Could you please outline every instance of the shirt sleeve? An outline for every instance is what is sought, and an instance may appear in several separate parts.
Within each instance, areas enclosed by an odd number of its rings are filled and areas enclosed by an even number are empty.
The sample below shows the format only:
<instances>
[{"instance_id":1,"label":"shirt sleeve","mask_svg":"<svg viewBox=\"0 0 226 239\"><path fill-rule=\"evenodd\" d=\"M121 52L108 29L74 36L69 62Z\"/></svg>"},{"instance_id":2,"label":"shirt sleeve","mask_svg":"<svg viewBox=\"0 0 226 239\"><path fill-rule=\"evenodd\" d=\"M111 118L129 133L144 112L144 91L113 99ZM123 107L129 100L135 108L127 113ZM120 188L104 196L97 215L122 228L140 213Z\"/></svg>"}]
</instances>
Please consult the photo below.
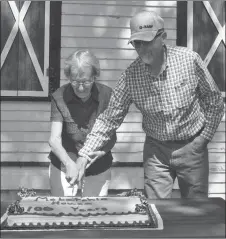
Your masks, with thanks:
<instances>
[{"instance_id":1,"label":"shirt sleeve","mask_svg":"<svg viewBox=\"0 0 226 239\"><path fill-rule=\"evenodd\" d=\"M201 136L202 136L210 141L211 141L219 125L224 114L224 105L223 98L220 91L217 86L209 72L206 66L199 55L197 53L195 61L195 67L196 75L198 78L198 89L200 96L200 105L203 109L206 121L206 123L204 129L201 134Z\"/></svg>"},{"instance_id":2,"label":"shirt sleeve","mask_svg":"<svg viewBox=\"0 0 226 239\"><path fill-rule=\"evenodd\" d=\"M50 118L51 122L63 122L63 117L61 113L58 108L54 98L52 96L51 103L51 114Z\"/></svg>"},{"instance_id":3,"label":"shirt sleeve","mask_svg":"<svg viewBox=\"0 0 226 239\"><path fill-rule=\"evenodd\" d=\"M123 73L115 88L112 93L108 106L104 112L98 116L93 127L91 132L87 136L84 146L79 152L79 155L88 159L88 153L99 150L105 146L111 139L111 138L123 121L127 113L132 102L128 87L126 83L126 77L125 73Z\"/></svg>"}]
</instances>

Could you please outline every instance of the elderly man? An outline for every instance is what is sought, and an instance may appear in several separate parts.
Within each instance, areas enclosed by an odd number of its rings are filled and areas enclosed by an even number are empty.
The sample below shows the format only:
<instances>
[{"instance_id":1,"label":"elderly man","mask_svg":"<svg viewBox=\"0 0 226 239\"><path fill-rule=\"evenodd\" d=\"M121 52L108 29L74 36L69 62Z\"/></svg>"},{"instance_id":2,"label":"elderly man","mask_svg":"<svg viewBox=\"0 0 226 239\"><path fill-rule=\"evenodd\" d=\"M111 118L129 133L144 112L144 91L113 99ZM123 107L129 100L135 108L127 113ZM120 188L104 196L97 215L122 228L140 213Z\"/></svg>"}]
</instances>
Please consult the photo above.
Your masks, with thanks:
<instances>
[{"instance_id":1,"label":"elderly man","mask_svg":"<svg viewBox=\"0 0 226 239\"><path fill-rule=\"evenodd\" d=\"M77 161L77 169L73 173L71 183L78 182L81 178L89 161L88 153L98 150L107 143L123 121L123 120L133 102L143 115L143 129L146 134L143 153L144 179L144 193L149 198L167 198L171 196L174 181L177 176L182 197L208 197L208 154L207 145L212 138L222 118L224 105L221 93L213 80L201 58L198 54L184 47L165 45L167 34L164 29L164 20L154 12L140 11L130 20L131 36L129 41L138 53L138 57L125 71L121 76L113 92L107 109L98 118L83 147L79 152L80 157Z\"/></svg>"},{"instance_id":2,"label":"elderly man","mask_svg":"<svg viewBox=\"0 0 226 239\"><path fill-rule=\"evenodd\" d=\"M79 50L74 52L66 59L64 72L70 83L64 85L58 89L52 94L51 115L52 126L51 127L51 133L49 142L51 149L49 157L51 161L50 168L50 182L52 195L57 196L73 196L77 195L78 189L77 185L69 185L71 173L76 171L76 160L78 156L78 152L82 147L87 135L91 130L97 117L106 109L111 95L111 88L96 82L100 74L100 68L98 59L89 50ZM82 196L107 196L111 174L110 169L113 159L110 151L116 141L116 135L114 132L111 138L105 146L99 151L90 153L89 156L93 159L98 158L87 170L82 185Z\"/></svg>"}]
</instances>

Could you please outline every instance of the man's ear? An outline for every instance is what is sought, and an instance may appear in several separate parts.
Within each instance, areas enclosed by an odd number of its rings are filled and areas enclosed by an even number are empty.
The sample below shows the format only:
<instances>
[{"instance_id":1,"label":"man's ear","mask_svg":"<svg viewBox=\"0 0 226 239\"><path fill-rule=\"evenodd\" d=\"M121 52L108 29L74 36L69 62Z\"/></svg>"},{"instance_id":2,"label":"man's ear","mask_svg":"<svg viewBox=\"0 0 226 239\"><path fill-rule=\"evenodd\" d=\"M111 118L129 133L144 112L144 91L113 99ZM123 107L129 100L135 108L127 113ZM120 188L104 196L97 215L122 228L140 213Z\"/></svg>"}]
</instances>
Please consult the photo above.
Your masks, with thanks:
<instances>
[{"instance_id":1,"label":"man's ear","mask_svg":"<svg viewBox=\"0 0 226 239\"><path fill-rule=\"evenodd\" d=\"M164 32L163 31L162 36L163 41L167 39L167 34L168 33Z\"/></svg>"}]
</instances>

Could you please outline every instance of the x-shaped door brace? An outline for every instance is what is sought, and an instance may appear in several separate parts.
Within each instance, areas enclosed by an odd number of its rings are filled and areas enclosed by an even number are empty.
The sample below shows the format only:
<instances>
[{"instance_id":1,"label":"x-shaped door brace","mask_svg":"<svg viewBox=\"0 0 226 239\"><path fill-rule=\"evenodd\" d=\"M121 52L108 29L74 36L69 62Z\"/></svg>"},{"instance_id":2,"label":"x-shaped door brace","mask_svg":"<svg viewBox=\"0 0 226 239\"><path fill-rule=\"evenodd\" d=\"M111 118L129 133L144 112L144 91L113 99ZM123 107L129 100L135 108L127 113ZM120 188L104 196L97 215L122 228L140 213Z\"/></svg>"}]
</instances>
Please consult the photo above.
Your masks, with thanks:
<instances>
[{"instance_id":1,"label":"x-shaped door brace","mask_svg":"<svg viewBox=\"0 0 226 239\"><path fill-rule=\"evenodd\" d=\"M203 1L203 3L208 13L216 27L218 31L218 35L213 44L206 57L204 61L206 65L208 65L212 58L218 47L222 40L225 45L225 23L223 27L221 25L212 8L209 2L210 1Z\"/></svg>"},{"instance_id":2,"label":"x-shaped door brace","mask_svg":"<svg viewBox=\"0 0 226 239\"><path fill-rule=\"evenodd\" d=\"M43 90L45 92L48 88L48 83L45 79L44 73L43 73L39 63L33 47L26 29L23 21L26 14L31 3L31 1L25 1L22 7L20 13L15 3L15 1L8 1L9 4L15 19L15 22L13 27L8 38L4 47L1 54L1 69L3 65L10 50L19 29L21 33L32 62L38 77Z\"/></svg>"}]
</instances>

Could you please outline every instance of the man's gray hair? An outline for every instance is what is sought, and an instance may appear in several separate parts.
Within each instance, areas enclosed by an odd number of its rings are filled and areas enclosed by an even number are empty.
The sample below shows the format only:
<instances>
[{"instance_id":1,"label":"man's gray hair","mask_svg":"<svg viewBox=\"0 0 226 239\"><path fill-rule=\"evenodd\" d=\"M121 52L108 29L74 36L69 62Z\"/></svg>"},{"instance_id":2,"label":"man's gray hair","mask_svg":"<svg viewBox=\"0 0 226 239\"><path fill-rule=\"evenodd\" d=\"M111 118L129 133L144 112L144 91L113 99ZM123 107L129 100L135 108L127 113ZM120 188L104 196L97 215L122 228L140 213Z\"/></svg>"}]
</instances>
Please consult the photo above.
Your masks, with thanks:
<instances>
[{"instance_id":1,"label":"man's gray hair","mask_svg":"<svg viewBox=\"0 0 226 239\"><path fill-rule=\"evenodd\" d=\"M100 66L99 61L97 58L91 51L87 50L78 50L71 54L65 61L64 74L69 80L72 72L74 73L72 74L79 75L82 66L83 67L90 67L92 70L92 76L95 77L95 78L100 76Z\"/></svg>"}]
</instances>

